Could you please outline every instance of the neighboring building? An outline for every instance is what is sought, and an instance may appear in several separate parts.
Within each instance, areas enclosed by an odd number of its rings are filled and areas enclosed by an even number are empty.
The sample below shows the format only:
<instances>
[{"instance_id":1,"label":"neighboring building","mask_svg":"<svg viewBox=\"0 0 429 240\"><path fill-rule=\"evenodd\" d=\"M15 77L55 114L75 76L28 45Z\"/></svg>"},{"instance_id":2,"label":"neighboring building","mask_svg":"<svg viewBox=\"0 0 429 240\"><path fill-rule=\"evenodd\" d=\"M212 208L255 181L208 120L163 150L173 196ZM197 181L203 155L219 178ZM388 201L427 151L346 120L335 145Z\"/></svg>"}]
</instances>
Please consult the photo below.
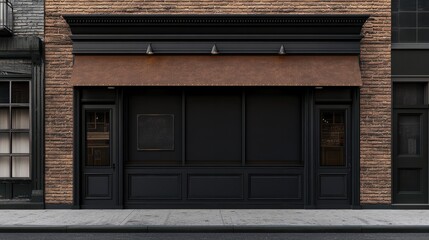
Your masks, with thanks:
<instances>
[{"instance_id":1,"label":"neighboring building","mask_svg":"<svg viewBox=\"0 0 429 240\"><path fill-rule=\"evenodd\" d=\"M401 207L407 206L420 208L428 206L428 116L429 48L429 1L425 0L406 1L402 0L393 0L392 5L392 58L393 108L392 115L393 145L392 162L393 186L392 203Z\"/></svg>"},{"instance_id":2,"label":"neighboring building","mask_svg":"<svg viewBox=\"0 0 429 240\"><path fill-rule=\"evenodd\" d=\"M43 46L42 42L44 31L44 3L40 0L23 0L19 1L9 0L0 0L0 208L43 208L43 165L44 151L43 138L44 134L43 117L43 87L44 68L42 52Z\"/></svg>"},{"instance_id":3,"label":"neighboring building","mask_svg":"<svg viewBox=\"0 0 429 240\"><path fill-rule=\"evenodd\" d=\"M389 0L375 1L211 1L207 2L181 1L67 1L46 1L45 34L46 45L45 112L45 203L48 208L261 208L340 208L387 207L392 204L391 103L391 5Z\"/></svg>"}]
</instances>

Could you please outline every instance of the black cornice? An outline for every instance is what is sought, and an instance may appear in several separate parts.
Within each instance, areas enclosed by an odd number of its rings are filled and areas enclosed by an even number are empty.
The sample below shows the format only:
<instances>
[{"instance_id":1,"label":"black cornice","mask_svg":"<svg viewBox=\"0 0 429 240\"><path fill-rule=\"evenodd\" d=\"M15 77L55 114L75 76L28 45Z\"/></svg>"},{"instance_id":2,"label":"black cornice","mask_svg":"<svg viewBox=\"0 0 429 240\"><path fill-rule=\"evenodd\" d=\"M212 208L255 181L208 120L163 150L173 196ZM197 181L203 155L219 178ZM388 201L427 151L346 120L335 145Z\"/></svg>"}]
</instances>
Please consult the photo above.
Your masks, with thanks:
<instances>
[{"instance_id":1,"label":"black cornice","mask_svg":"<svg viewBox=\"0 0 429 240\"><path fill-rule=\"evenodd\" d=\"M137 45L136 53L142 53L149 44L153 46L154 53L169 54L203 54L210 53L211 46L208 50L203 44L215 44L219 46L219 53L236 54L250 53L275 54L283 44L287 53L358 53L362 26L370 15L352 15L344 14L342 15L67 15L63 16L69 25L72 33L72 38L74 45L74 53L109 53L134 53L133 49ZM192 47L193 42L200 43L197 48ZM243 48L239 43L248 44ZM294 49L287 48L292 45ZM345 46L340 46L343 41Z\"/></svg>"}]
</instances>

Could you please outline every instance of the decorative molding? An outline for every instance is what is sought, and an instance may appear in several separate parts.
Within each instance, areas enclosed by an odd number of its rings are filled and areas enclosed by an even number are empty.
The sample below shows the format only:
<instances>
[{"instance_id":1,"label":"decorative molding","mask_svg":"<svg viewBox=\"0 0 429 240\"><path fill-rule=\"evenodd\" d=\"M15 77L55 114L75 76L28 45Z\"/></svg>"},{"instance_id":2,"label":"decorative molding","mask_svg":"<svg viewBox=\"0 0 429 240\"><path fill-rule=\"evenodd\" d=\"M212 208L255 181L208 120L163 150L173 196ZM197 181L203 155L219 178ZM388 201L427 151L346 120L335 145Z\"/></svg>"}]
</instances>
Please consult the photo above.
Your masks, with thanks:
<instances>
[{"instance_id":1,"label":"decorative molding","mask_svg":"<svg viewBox=\"0 0 429 240\"><path fill-rule=\"evenodd\" d=\"M63 16L69 25L72 33L73 49L74 54L145 54L150 47L150 54L211 54L215 44L218 54L279 54L282 45L286 54L356 54L360 53L361 28L370 15L347 15L342 15L67 15Z\"/></svg>"},{"instance_id":2,"label":"decorative molding","mask_svg":"<svg viewBox=\"0 0 429 240\"><path fill-rule=\"evenodd\" d=\"M288 24L342 24L363 24L369 16L367 15L63 15L69 25L76 24L117 24L121 25L126 24L184 24L188 25L193 24L226 24L230 25L269 24L279 25Z\"/></svg>"}]
</instances>

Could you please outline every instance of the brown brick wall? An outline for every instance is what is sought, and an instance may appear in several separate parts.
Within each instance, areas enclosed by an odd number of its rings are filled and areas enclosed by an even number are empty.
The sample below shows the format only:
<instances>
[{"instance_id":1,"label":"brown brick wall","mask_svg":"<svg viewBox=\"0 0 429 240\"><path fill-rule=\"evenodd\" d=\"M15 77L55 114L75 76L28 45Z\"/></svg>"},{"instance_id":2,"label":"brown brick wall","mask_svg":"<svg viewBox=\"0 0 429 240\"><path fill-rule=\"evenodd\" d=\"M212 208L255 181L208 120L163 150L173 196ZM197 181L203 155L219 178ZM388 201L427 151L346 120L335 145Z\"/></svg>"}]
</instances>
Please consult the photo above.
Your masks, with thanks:
<instances>
[{"instance_id":1,"label":"brown brick wall","mask_svg":"<svg viewBox=\"0 0 429 240\"><path fill-rule=\"evenodd\" d=\"M73 174L72 121L73 117L72 96L72 88L69 82L72 70L72 60L70 34L69 28L61 16L65 14L205 14L355 14L363 13L372 15L364 27L364 39L362 43L361 66L364 85L361 89L361 198L362 204L388 204L391 200L391 155L390 151L391 135L390 131L391 121L391 99L390 62L390 0L307 0L303 1L287 0L203 0L199 1L165 0L92 0L46 0L45 34L46 48L46 204L72 204Z\"/></svg>"}]
</instances>

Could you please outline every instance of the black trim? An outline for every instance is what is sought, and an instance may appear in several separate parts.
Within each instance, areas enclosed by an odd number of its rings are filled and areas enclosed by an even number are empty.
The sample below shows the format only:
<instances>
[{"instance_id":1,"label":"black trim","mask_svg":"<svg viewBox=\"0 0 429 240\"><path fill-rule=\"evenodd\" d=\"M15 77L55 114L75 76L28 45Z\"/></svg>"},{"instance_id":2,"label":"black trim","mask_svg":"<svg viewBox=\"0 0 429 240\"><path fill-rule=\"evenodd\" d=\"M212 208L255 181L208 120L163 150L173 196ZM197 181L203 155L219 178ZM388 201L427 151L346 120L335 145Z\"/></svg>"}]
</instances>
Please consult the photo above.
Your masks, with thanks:
<instances>
[{"instance_id":1,"label":"black trim","mask_svg":"<svg viewBox=\"0 0 429 240\"><path fill-rule=\"evenodd\" d=\"M286 54L360 54L361 28L370 15L63 15L72 30L73 53L78 54L145 54L150 44L153 54L210 54L212 48L215 44L220 54L279 54L282 45Z\"/></svg>"},{"instance_id":2,"label":"black trim","mask_svg":"<svg viewBox=\"0 0 429 240\"><path fill-rule=\"evenodd\" d=\"M43 47L42 40L37 37L34 36L30 37L23 37L5 38L0 41L0 59L30 59L36 64L40 65L42 61Z\"/></svg>"}]
</instances>

